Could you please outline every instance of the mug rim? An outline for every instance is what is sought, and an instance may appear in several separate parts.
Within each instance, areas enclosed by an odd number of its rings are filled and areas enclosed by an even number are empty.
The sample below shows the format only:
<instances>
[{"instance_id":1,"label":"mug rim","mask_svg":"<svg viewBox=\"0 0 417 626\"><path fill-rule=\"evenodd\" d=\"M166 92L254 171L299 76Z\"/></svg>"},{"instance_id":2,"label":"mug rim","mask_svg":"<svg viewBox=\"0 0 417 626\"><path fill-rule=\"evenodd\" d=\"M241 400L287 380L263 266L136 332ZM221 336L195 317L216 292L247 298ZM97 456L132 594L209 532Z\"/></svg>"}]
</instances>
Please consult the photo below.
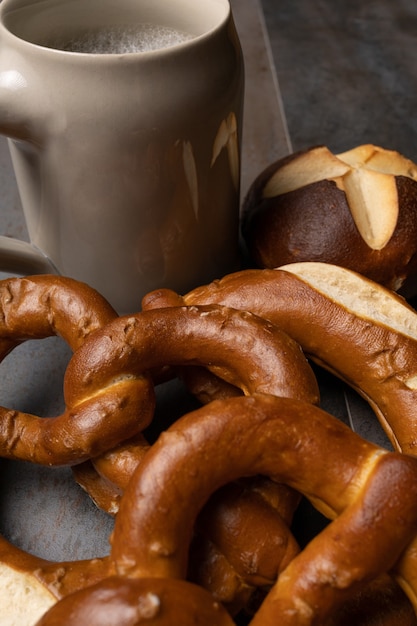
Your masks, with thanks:
<instances>
[{"instance_id":1,"label":"mug rim","mask_svg":"<svg viewBox=\"0 0 417 626\"><path fill-rule=\"evenodd\" d=\"M5 23L5 19L8 14L20 9L24 9L37 3L44 4L45 0L0 0L0 29L9 37L17 41L21 45L48 55L62 55L68 59L80 59L84 60L88 59L92 63L115 60L117 62L128 59L137 60L138 58L150 60L183 52L199 46L207 40L209 40L222 30L231 18L232 12L230 0L208 0L206 1L224 5L225 15L214 26L202 33L185 40L166 47L159 47L151 50L141 51L109 52L90 52L65 50L32 41L16 33ZM70 3L75 0L58 0L64 3Z\"/></svg>"}]
</instances>

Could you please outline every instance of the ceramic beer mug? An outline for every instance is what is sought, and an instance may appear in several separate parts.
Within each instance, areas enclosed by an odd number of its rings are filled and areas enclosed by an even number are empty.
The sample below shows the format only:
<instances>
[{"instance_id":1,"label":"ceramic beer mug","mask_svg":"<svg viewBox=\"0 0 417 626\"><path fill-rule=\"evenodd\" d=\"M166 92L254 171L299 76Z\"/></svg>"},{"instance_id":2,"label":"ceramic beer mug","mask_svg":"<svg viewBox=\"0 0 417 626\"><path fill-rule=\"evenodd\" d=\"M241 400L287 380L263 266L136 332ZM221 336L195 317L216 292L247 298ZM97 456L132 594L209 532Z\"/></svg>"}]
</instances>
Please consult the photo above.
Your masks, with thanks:
<instances>
[{"instance_id":1,"label":"ceramic beer mug","mask_svg":"<svg viewBox=\"0 0 417 626\"><path fill-rule=\"evenodd\" d=\"M99 290L121 314L139 310L142 296L150 290L167 286L182 292L237 268L240 155L243 91L243 59L228 0L58 0L3 0L0 5L0 132L9 138L11 156L31 243L22 242L5 237L0 237L0 271L23 273L55 272L82 280Z\"/></svg>"}]
</instances>

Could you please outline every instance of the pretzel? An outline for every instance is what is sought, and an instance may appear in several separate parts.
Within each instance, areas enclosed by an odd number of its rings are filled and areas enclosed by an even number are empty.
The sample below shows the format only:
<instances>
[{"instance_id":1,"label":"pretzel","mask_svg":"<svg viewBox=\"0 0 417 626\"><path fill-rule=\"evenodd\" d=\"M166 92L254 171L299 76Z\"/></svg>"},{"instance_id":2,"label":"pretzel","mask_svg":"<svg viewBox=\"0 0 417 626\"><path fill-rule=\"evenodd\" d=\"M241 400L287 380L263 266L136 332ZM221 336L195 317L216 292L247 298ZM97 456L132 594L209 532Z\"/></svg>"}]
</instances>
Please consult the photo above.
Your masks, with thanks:
<instances>
[{"instance_id":1,"label":"pretzel","mask_svg":"<svg viewBox=\"0 0 417 626\"><path fill-rule=\"evenodd\" d=\"M115 319L98 331L78 349L69 362L64 376L64 397L67 407L76 407L77 413L87 406L87 418L84 422L79 415L72 425L71 441L64 446L57 440L50 442L54 447L50 454L51 462L73 464L98 455L108 450L142 430L152 417L151 394L146 395L147 373L162 364L183 365L188 364L207 365L215 374L248 393L269 389L273 381L273 392L278 394L291 392L295 397L308 397L313 402L318 402L318 386L314 375L298 345L284 333L266 321L248 313L216 306L212 307L185 307L140 313ZM26 439L17 441L13 447L13 453L22 457L27 443ZM115 388L118 393L116 402L106 410Z\"/></svg>"},{"instance_id":2,"label":"pretzel","mask_svg":"<svg viewBox=\"0 0 417 626\"><path fill-rule=\"evenodd\" d=\"M319 393L316 379L304 355L296 342L272 324L250 313L215 305L171 308L155 311L145 311L134 315L117 318L95 333L91 341L86 341L73 357L68 365L64 381L65 396L70 403L82 392L88 395L93 393L96 387L104 387L115 377L127 377L150 371L163 365L203 365L225 381L240 388L246 395L257 391L301 397L314 403L318 403Z\"/></svg>"},{"instance_id":3,"label":"pretzel","mask_svg":"<svg viewBox=\"0 0 417 626\"><path fill-rule=\"evenodd\" d=\"M219 303L239 309L249 310L269 320L280 327L299 343L308 357L349 384L370 404L395 449L412 454L417 454L417 422L414 418L417 399L417 316L414 310L405 300L379 285L349 270L323 263L306 262L288 265L274 270L245 270L228 275L222 279L196 289L182 297L168 289L152 292L143 299L143 309L170 306Z\"/></svg>"},{"instance_id":4,"label":"pretzel","mask_svg":"<svg viewBox=\"0 0 417 626\"><path fill-rule=\"evenodd\" d=\"M270 324L250 314L217 307L191 308L182 307L122 318L110 324L77 354L66 373L81 380L80 371L73 366L76 360L87 372L95 371L95 380L104 374L100 359L111 336L115 351L106 350L110 369L116 358L118 347L123 344L123 362L117 359L121 372L140 365L151 370L164 364L201 363L208 365L223 378L248 394L258 390L279 395L293 396L317 403L319 395L316 380L304 356L298 346L284 334ZM146 449L146 443L142 439L127 443L73 470L77 480L100 507L113 514L117 513L119 501L135 463L139 463ZM295 543L287 527L278 519L276 512L270 514L270 521L264 525L271 542L281 544L281 549L268 567L260 555L262 545L258 542L259 558L264 569L276 572L296 550ZM225 599L222 589L217 588L216 597L220 600L235 603L227 590ZM162 355L155 343L144 345L147 334L163 347ZM204 580L208 581L213 575L214 562ZM129 326L129 339L125 338L124 326ZM187 335L187 340L178 345L183 334ZM254 501L251 507L260 508ZM94 365L96 357L100 367ZM227 558L223 545L223 558ZM203 574L200 570L199 583ZM245 575L241 570L239 578ZM243 580L245 586L249 580ZM185 330L185 323L190 327Z\"/></svg>"},{"instance_id":5,"label":"pretzel","mask_svg":"<svg viewBox=\"0 0 417 626\"><path fill-rule=\"evenodd\" d=\"M19 343L31 339L40 339L55 335L61 336L75 353L85 340L110 321L118 317L108 302L94 290L83 283L67 278L44 275L25 278L12 278L0 282L0 358L4 358ZM104 421L106 415L120 409L122 403L126 404L125 384L122 380L112 394L99 394L84 401L79 396L58 418L42 418L0 406L0 457L19 459L46 464L62 464L77 461L80 455L90 455L91 438L87 431L91 426L95 413L102 413ZM150 380L142 377L130 399L132 417L137 421L137 411L141 411L145 417L144 422L150 419L153 409L153 391ZM74 451L74 444L81 440L81 451ZM128 415L128 406L123 408Z\"/></svg>"},{"instance_id":6,"label":"pretzel","mask_svg":"<svg viewBox=\"0 0 417 626\"><path fill-rule=\"evenodd\" d=\"M271 392L269 383L273 381L273 392L278 394L291 392L295 397L308 397L314 402L318 402L318 388L314 375L298 345L274 326L250 314L217 307L190 307L116 318L100 329L75 352L68 365L64 378L64 398L66 409L62 415L54 418L42 419L19 412L0 411L0 454L5 457L52 465L79 463L108 450L142 430L151 422L154 409L154 392L147 372L163 364L182 365L186 364L209 365L219 377L249 393L266 389Z\"/></svg>"},{"instance_id":7,"label":"pretzel","mask_svg":"<svg viewBox=\"0 0 417 626\"><path fill-rule=\"evenodd\" d=\"M279 624L283 626L322 624L342 602L365 584L385 572L399 570L402 577L401 562L413 557L417 520L417 458L389 451L364 440L342 423L319 408L299 400L258 394L252 396L215 401L185 416L172 425L152 447L130 481L122 501L112 536L110 559L118 578L118 612L113 620L121 626L139 623L127 615L134 605L131 597L119 593L125 585L131 588L138 580L157 579L167 590L173 579L183 580L186 574L189 547L195 521L205 501L218 488L242 476L262 474L289 485L304 494L324 514L332 520L287 566L251 621L251 626ZM99 604L113 578L66 597L58 603L38 622L38 626L98 624ZM192 623L185 606L184 612L169 615L161 590L152 604L158 608L148 621L155 624ZM416 607L416 587L413 580L406 580L406 592ZM202 615L200 624L224 623ZM192 593L184 590L191 608L193 612ZM154 594L152 583L148 593Z\"/></svg>"}]
</instances>

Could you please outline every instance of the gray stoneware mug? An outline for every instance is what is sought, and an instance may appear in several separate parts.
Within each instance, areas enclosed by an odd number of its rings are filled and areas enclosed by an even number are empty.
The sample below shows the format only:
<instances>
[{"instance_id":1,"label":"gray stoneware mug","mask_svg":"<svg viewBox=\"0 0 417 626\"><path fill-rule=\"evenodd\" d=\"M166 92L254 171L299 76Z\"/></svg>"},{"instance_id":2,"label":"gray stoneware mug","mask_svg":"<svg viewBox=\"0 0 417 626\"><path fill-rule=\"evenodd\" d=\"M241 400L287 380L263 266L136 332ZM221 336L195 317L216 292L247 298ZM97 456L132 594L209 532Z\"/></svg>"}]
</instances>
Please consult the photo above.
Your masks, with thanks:
<instances>
[{"instance_id":1,"label":"gray stoneware mug","mask_svg":"<svg viewBox=\"0 0 417 626\"><path fill-rule=\"evenodd\" d=\"M238 268L238 236L241 134L244 73L242 54L228 0L3 0L0 5L0 132L9 138L11 156L31 243L0 237L0 270L17 273L58 273L81 280L99 290L121 314L139 311L142 295L158 287L169 287L182 292Z\"/></svg>"}]
</instances>

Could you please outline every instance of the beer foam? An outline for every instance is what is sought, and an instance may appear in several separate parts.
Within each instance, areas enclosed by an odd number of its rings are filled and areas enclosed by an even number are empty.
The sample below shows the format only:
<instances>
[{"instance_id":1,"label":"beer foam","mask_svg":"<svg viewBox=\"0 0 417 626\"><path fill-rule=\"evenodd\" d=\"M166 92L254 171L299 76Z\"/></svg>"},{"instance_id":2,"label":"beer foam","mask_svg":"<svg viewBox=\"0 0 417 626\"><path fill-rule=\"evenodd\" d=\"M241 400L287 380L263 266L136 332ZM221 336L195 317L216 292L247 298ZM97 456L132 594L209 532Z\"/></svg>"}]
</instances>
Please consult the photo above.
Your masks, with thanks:
<instances>
[{"instance_id":1,"label":"beer foam","mask_svg":"<svg viewBox=\"0 0 417 626\"><path fill-rule=\"evenodd\" d=\"M153 24L142 24L134 27L110 27L83 33L69 41L57 40L49 42L50 46L64 51L95 54L118 54L146 52L174 46L194 38L191 34L165 26Z\"/></svg>"}]
</instances>

